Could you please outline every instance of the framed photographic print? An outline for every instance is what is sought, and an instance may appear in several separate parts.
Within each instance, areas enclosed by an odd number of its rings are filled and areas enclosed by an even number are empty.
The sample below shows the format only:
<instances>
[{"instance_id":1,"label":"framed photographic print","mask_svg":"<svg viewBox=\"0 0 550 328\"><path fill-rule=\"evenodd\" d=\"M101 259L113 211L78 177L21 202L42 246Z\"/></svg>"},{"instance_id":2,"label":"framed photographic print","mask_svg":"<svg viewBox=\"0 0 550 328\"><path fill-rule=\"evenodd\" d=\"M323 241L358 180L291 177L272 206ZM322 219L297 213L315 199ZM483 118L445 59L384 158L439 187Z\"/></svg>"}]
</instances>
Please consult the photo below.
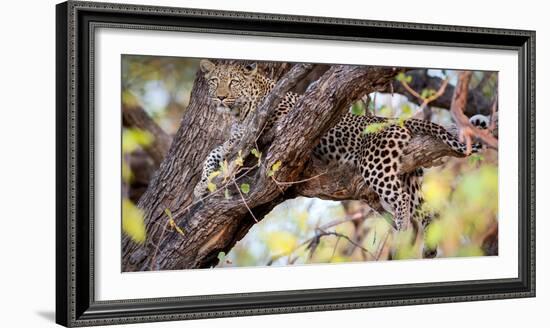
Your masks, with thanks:
<instances>
[{"instance_id":1,"label":"framed photographic print","mask_svg":"<svg viewBox=\"0 0 550 328\"><path fill-rule=\"evenodd\" d=\"M295 312L526 297L535 296L535 32L531 31L251 13L70 1L57 5L57 242L56 321L63 326L81 326Z\"/></svg>"}]
</instances>

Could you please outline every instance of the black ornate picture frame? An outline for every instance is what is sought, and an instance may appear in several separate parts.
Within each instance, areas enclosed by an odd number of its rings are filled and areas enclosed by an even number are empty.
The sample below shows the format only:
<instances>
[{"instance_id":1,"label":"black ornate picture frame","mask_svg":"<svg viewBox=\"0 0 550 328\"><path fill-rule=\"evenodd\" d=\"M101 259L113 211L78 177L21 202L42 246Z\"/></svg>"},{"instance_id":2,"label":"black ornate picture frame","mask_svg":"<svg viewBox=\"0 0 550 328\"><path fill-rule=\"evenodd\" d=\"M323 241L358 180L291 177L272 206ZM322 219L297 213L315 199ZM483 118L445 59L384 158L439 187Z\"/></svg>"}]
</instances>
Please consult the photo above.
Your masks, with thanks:
<instances>
[{"instance_id":1,"label":"black ornate picture frame","mask_svg":"<svg viewBox=\"0 0 550 328\"><path fill-rule=\"evenodd\" d=\"M299 312L498 299L528 297L535 297L535 32L531 31L329 18L189 9L73 1L57 4L56 49L56 122L57 126L56 165L56 322L65 326L83 326ZM94 296L94 112L93 108L94 34L97 27L110 27L126 29L253 35L265 37L273 36L386 43L406 45L424 45L513 50L518 53L519 81L518 126L519 134L519 195L518 239L519 265L517 278L393 285L299 290L164 298L125 299L110 301L97 301Z\"/></svg>"}]
</instances>

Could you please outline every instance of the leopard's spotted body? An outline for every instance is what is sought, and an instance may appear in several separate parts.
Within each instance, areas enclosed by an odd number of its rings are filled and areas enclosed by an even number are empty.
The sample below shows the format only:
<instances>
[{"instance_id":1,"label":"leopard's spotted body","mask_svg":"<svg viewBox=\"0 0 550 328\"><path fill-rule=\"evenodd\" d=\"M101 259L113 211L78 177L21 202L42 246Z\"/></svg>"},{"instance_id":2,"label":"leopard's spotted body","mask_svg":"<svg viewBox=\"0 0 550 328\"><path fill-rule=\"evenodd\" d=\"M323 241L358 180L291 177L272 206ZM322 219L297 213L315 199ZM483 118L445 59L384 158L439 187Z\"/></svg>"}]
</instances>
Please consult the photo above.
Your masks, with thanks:
<instances>
[{"instance_id":1,"label":"leopard's spotted body","mask_svg":"<svg viewBox=\"0 0 550 328\"><path fill-rule=\"evenodd\" d=\"M407 229L413 219L424 225L426 223L419 210L422 205L421 189L422 169L406 174L399 174L402 154L409 141L416 135L428 135L440 139L456 152L466 155L466 145L458 141L457 138L438 125L424 120L409 119L402 122L375 116L359 116L348 113L322 138L313 153L329 163L350 165L359 171L365 182L365 187L370 188L378 194L383 205L388 211L393 213L397 230ZM240 124L249 113L253 112L262 100L273 88L274 82L258 73L255 64L245 65L216 65L204 59L201 63L201 68L209 82L209 96L219 111L228 112L239 118L234 126L229 140L211 152L206 160L201 179L195 189L195 197L201 197L205 194L208 176L219 167L220 162L233 144L241 138L246 128ZM274 124L293 107L300 97L290 91L279 105L276 114L268 120L268 125ZM382 126L381 130L365 134L365 129L374 122Z\"/></svg>"}]
</instances>

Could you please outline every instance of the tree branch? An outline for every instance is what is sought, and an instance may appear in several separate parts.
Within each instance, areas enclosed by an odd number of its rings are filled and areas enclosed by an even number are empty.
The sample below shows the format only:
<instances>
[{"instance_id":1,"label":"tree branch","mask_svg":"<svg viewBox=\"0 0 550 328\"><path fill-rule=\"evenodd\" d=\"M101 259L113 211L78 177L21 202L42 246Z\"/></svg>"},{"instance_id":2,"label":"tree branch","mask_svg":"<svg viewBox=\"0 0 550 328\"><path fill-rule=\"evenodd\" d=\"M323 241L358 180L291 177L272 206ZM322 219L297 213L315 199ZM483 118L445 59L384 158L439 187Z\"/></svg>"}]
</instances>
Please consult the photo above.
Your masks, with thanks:
<instances>
[{"instance_id":1,"label":"tree branch","mask_svg":"<svg viewBox=\"0 0 550 328\"><path fill-rule=\"evenodd\" d=\"M477 114L490 115L492 112L492 101L484 96L480 86L479 88L475 88L469 92L464 112L469 117ZM411 89L416 90L430 89L439 90L444 82L444 79L428 75L425 69L420 70L413 70L407 71L407 75L412 77L412 81L408 84ZM455 89L454 85L448 85L440 96L430 102L430 106L448 109L450 109ZM393 88L394 92L406 96L410 101L421 105L423 101L413 94L409 93L400 81L393 81Z\"/></svg>"}]
</instances>

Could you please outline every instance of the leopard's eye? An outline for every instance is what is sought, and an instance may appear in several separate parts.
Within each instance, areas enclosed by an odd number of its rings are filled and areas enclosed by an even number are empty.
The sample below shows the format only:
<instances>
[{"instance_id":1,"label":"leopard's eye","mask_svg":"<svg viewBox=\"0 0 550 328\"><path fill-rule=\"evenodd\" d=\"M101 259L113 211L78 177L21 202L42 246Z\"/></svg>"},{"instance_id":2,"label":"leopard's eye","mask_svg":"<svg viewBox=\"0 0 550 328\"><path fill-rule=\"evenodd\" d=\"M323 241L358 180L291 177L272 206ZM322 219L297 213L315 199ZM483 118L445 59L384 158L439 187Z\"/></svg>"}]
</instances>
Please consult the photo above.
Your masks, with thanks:
<instances>
[{"instance_id":1,"label":"leopard's eye","mask_svg":"<svg viewBox=\"0 0 550 328\"><path fill-rule=\"evenodd\" d=\"M238 79L231 79L230 84L231 85L238 85L240 82L240 80Z\"/></svg>"}]
</instances>

